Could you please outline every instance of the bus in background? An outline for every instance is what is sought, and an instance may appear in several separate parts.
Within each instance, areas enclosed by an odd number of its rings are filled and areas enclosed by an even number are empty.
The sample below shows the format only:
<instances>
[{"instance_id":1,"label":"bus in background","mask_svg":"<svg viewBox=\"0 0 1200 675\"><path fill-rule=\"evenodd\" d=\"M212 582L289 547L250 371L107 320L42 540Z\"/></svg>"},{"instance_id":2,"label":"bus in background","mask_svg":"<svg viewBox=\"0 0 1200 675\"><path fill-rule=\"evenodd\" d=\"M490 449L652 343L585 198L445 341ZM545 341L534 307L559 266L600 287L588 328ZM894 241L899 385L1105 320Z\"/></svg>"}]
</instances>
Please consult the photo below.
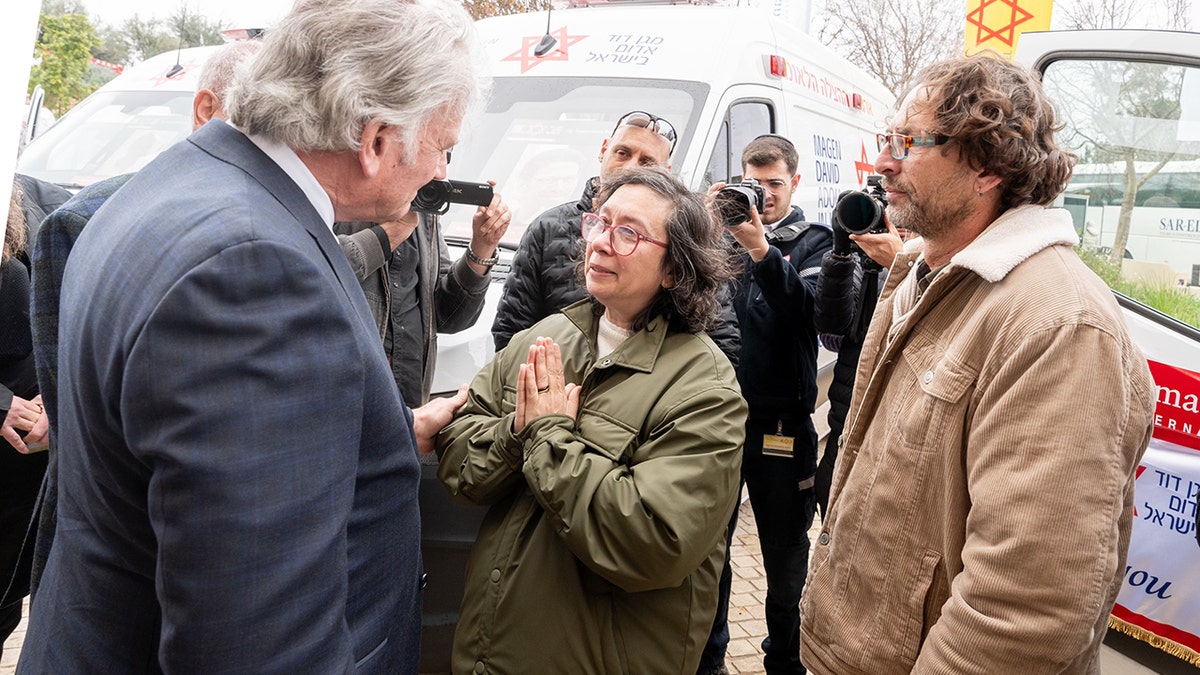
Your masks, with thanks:
<instances>
[{"instance_id":1,"label":"bus in background","mask_svg":"<svg viewBox=\"0 0 1200 675\"><path fill-rule=\"evenodd\" d=\"M1041 70L1046 91L1067 123L1061 137L1079 159L1062 204L1072 211L1082 242L1105 253L1120 246L1127 250L1125 272L1155 270L1155 282L1200 286L1200 49L1200 33L1132 30L1029 32L1021 36L1016 59Z\"/></svg>"}]
</instances>

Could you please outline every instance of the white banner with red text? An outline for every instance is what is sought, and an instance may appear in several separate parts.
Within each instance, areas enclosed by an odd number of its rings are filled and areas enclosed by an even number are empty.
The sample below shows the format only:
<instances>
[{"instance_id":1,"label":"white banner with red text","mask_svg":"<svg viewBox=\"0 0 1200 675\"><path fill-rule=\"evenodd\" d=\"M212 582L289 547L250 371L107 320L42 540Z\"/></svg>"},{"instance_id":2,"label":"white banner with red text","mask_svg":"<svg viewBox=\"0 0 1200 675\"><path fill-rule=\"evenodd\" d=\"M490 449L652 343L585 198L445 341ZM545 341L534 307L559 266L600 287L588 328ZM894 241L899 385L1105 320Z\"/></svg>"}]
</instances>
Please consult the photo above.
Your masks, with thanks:
<instances>
[{"instance_id":1,"label":"white banner with red text","mask_svg":"<svg viewBox=\"0 0 1200 675\"><path fill-rule=\"evenodd\" d=\"M1111 626L1200 667L1200 544L1197 539L1197 501L1200 494L1200 373L1152 361L1148 362L1158 390L1153 438L1137 471L1135 486L1135 519L1124 581L1110 620Z\"/></svg>"}]
</instances>

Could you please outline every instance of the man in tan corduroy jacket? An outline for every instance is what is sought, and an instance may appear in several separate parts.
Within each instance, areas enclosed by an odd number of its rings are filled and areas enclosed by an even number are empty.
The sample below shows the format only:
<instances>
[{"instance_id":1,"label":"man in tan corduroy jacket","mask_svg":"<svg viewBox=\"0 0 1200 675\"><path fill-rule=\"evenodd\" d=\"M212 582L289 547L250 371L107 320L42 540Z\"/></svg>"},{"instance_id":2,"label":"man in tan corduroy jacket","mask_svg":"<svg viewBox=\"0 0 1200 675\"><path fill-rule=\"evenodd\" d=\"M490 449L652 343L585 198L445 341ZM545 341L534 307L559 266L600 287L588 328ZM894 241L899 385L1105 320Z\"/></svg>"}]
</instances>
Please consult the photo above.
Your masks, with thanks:
<instances>
[{"instance_id":1,"label":"man in tan corduroy jacket","mask_svg":"<svg viewBox=\"0 0 1200 675\"><path fill-rule=\"evenodd\" d=\"M901 102L875 164L887 191L891 223L922 235L895 258L863 348L826 520L814 548L802 605L802 661L813 674L889 675L899 673L1099 673L1098 652L1124 569L1132 522L1134 472L1150 437L1154 390L1144 355L1132 344L1112 293L1075 255L1076 236L1068 213L1048 208L1069 178L1074 157L1057 145L1055 113L1032 74L1020 66L982 56L934 64Z\"/></svg>"}]
</instances>

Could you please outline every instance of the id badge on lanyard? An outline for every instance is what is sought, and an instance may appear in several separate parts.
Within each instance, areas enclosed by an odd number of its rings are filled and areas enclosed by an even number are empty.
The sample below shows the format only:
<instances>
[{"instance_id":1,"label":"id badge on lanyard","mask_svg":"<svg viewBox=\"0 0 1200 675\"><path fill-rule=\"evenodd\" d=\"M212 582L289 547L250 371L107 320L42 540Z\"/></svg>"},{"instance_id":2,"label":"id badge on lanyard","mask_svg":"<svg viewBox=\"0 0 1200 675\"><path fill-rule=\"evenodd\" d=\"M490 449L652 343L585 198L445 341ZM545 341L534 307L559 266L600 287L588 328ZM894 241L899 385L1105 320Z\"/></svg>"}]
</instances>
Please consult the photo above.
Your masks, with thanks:
<instances>
[{"instance_id":1,"label":"id badge on lanyard","mask_svg":"<svg viewBox=\"0 0 1200 675\"><path fill-rule=\"evenodd\" d=\"M789 459L793 457L794 443L794 437L786 436L782 435L782 422L780 419L777 423L777 432L774 434L764 434L763 439L762 452L764 456L780 457Z\"/></svg>"}]
</instances>

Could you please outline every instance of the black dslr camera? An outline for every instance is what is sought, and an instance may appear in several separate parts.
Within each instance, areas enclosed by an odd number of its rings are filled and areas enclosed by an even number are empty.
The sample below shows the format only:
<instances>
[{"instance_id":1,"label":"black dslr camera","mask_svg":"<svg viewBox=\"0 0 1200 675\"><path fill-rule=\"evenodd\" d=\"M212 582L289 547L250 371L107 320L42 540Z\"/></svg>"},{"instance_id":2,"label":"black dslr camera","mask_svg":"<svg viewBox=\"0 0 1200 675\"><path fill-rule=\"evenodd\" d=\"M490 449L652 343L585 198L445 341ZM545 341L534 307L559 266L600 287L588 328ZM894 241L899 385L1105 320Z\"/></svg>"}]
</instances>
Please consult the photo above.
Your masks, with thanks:
<instances>
[{"instance_id":1,"label":"black dslr camera","mask_svg":"<svg viewBox=\"0 0 1200 675\"><path fill-rule=\"evenodd\" d=\"M411 205L411 210L437 215L443 215L448 212L450 203L486 206L491 203L493 196L493 189L490 184L451 180L441 180L435 179L420 188Z\"/></svg>"},{"instance_id":2,"label":"black dslr camera","mask_svg":"<svg viewBox=\"0 0 1200 675\"><path fill-rule=\"evenodd\" d=\"M723 227L736 227L750 219L750 207L754 206L761 215L765 208L765 190L757 180L750 178L743 178L740 183L728 185L718 191L715 197L715 205Z\"/></svg>"},{"instance_id":3,"label":"black dslr camera","mask_svg":"<svg viewBox=\"0 0 1200 675\"><path fill-rule=\"evenodd\" d=\"M883 233L887 231L883 215L887 205L886 191L881 186L881 175L872 175L867 178L867 189L863 191L846 191L840 195L834 209L834 222L851 234Z\"/></svg>"}]
</instances>

